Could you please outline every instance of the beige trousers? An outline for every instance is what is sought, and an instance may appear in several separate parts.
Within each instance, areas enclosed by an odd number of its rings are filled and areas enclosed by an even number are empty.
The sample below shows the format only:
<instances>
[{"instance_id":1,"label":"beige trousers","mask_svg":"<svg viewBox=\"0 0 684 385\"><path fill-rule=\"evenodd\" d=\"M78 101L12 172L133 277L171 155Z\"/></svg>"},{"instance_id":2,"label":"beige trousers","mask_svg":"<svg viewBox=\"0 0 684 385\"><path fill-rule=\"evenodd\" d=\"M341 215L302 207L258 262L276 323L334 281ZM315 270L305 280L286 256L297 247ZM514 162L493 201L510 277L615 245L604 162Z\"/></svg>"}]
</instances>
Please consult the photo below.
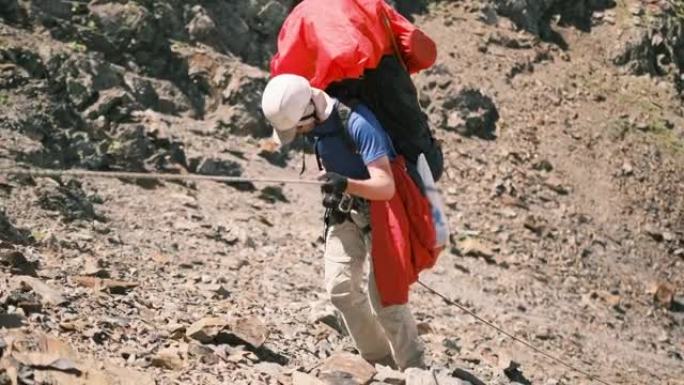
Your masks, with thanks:
<instances>
[{"instance_id":1,"label":"beige trousers","mask_svg":"<svg viewBox=\"0 0 684 385\"><path fill-rule=\"evenodd\" d=\"M326 236L325 258L325 284L332 303L341 313L346 326L357 348L364 359L373 362L386 362L390 356L400 369L424 366L424 347L418 335L416 324L407 304L382 307L372 271L372 263L366 280L364 265L370 244L370 235L361 230L367 228L369 214L352 211L352 220L329 226ZM368 282L366 290L362 287Z\"/></svg>"}]
</instances>

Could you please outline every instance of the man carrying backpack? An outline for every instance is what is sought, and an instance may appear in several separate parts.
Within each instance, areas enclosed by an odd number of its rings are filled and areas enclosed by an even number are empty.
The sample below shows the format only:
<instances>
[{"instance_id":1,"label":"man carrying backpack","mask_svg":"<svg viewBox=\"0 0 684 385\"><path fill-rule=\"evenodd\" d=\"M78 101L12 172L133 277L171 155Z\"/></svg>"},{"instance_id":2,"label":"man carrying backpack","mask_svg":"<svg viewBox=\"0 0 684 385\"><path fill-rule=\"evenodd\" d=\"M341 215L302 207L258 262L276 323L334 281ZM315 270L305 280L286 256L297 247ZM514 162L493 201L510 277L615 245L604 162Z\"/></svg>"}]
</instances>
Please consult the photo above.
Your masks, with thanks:
<instances>
[{"instance_id":1,"label":"man carrying backpack","mask_svg":"<svg viewBox=\"0 0 684 385\"><path fill-rule=\"evenodd\" d=\"M262 107L264 114L274 127L274 139L281 144L288 144L300 133L313 141L318 159L326 171L322 178L323 203L326 208L325 221L325 286L333 305L340 311L356 347L364 359L374 363L395 364L401 369L424 366L424 347L418 335L415 321L407 305L409 285L416 280L419 271L434 264L436 256L434 248L435 233L428 203L407 173L403 157L396 154L390 139L371 111L362 103L353 104L346 122L341 118L338 109L343 107L323 91L312 87L306 79L298 75L282 74L271 79L263 92ZM369 246L372 258L367 293L362 286L364 265ZM407 207L411 207L411 216L407 212Z\"/></svg>"},{"instance_id":2,"label":"man carrying backpack","mask_svg":"<svg viewBox=\"0 0 684 385\"><path fill-rule=\"evenodd\" d=\"M441 148L431 134L427 120L418 103L417 91L409 75L434 65L436 57L436 47L433 41L382 0L293 0L291 11L282 26L278 37L277 52L272 59L270 65L272 76L289 73L299 75L309 80L312 86L323 90L345 103L351 100L359 100L370 109L390 136L397 151L405 157L412 177L420 184L415 167L419 153L424 154L432 172L434 179L438 180L443 170L443 158Z\"/></svg>"}]
</instances>

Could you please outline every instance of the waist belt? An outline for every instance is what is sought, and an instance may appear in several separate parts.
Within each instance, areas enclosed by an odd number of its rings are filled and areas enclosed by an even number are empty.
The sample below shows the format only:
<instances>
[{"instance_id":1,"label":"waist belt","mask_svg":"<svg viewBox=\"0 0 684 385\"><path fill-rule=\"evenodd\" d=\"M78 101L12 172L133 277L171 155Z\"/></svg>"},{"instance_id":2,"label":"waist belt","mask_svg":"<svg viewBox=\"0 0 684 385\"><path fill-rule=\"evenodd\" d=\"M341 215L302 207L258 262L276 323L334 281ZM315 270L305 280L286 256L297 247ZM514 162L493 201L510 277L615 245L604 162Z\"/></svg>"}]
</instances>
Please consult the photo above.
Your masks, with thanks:
<instances>
[{"instance_id":1,"label":"waist belt","mask_svg":"<svg viewBox=\"0 0 684 385\"><path fill-rule=\"evenodd\" d=\"M351 220L351 216L350 214L352 210L357 211L367 210L368 203L365 199L352 196L348 194L344 194L336 208L330 208L326 209L324 218L326 226L334 225L342 223L347 220Z\"/></svg>"}]
</instances>

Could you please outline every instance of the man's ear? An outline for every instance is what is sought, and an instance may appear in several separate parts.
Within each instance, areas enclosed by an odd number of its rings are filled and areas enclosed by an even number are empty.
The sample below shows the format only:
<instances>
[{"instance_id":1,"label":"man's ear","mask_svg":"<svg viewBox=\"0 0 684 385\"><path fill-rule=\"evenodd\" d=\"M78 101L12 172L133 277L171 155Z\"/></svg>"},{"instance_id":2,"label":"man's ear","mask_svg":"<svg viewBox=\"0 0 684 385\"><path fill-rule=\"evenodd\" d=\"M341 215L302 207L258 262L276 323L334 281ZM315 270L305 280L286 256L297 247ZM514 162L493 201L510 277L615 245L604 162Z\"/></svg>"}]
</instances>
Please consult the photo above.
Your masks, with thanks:
<instances>
[{"instance_id":1,"label":"man's ear","mask_svg":"<svg viewBox=\"0 0 684 385\"><path fill-rule=\"evenodd\" d=\"M321 90L316 88L312 87L312 100L314 104L316 112L316 116L320 122L327 120L332 112L334 107L335 101L328 94Z\"/></svg>"}]
</instances>

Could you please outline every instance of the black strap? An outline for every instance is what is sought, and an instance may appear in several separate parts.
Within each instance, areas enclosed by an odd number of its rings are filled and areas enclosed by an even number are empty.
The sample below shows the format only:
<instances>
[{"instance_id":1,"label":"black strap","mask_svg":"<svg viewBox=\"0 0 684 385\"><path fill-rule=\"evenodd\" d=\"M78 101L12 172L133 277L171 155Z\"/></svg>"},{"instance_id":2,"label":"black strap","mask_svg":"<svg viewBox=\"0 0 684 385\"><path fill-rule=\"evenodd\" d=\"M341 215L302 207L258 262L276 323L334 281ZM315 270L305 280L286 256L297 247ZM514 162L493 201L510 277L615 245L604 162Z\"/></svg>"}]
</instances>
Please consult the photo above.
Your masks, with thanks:
<instances>
[{"instance_id":1,"label":"black strap","mask_svg":"<svg viewBox=\"0 0 684 385\"><path fill-rule=\"evenodd\" d=\"M314 147L314 151L319 171L322 171L323 169L322 162L319 153L318 147L319 137L317 137L315 138Z\"/></svg>"},{"instance_id":2,"label":"black strap","mask_svg":"<svg viewBox=\"0 0 684 385\"><path fill-rule=\"evenodd\" d=\"M360 103L360 100L354 98L350 99L344 103L341 102L337 104L338 110L340 114L341 122L341 129L338 134L341 133L343 139L349 148L353 153L357 152L356 144L354 142L348 131L348 125L349 119L353 110L356 105Z\"/></svg>"},{"instance_id":3,"label":"black strap","mask_svg":"<svg viewBox=\"0 0 684 385\"><path fill-rule=\"evenodd\" d=\"M300 172L299 174L300 176L303 175L306 170L306 155L304 151L302 149L302 159Z\"/></svg>"},{"instance_id":4,"label":"black strap","mask_svg":"<svg viewBox=\"0 0 684 385\"><path fill-rule=\"evenodd\" d=\"M356 154L357 149L352 137L350 136L347 128L350 115L354 108L360 101L357 99L351 99L344 103L338 102L335 107L340 116L340 127L336 130L328 134L316 136L314 140L314 152L316 157L318 168L319 170L323 170L323 166L318 147L320 139L326 137L341 136L345 143L352 152Z\"/></svg>"}]
</instances>

